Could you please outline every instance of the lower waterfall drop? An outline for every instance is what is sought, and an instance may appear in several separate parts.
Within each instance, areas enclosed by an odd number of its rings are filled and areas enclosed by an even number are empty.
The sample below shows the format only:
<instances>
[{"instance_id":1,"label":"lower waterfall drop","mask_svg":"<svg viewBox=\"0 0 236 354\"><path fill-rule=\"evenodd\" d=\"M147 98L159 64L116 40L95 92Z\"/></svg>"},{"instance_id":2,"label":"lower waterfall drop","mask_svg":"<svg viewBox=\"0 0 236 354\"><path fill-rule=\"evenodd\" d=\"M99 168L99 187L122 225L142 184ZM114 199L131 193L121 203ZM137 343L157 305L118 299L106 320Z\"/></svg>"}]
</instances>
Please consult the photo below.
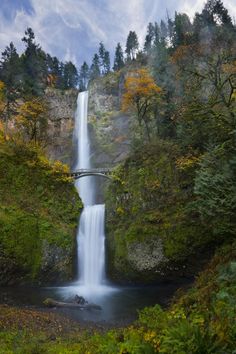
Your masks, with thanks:
<instances>
[{"instance_id":1,"label":"lower waterfall drop","mask_svg":"<svg viewBox=\"0 0 236 354\"><path fill-rule=\"evenodd\" d=\"M103 283L105 274L104 267L105 264L104 259L105 258L104 251L104 244L105 240L104 229L104 223L105 205L93 205L91 206L86 206L83 211L80 220L80 225L78 235L78 251L80 282L87 288L93 288L99 286Z\"/></svg>"}]
</instances>

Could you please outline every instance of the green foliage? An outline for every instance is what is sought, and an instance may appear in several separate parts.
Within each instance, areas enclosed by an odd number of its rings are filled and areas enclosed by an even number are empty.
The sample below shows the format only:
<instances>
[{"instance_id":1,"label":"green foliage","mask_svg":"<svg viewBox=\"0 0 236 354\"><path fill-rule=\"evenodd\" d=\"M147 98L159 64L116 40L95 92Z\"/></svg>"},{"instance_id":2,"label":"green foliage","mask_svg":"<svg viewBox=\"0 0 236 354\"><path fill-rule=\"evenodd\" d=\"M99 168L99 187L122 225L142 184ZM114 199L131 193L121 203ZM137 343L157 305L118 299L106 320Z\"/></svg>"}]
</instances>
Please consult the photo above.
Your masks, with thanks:
<instances>
[{"instance_id":1,"label":"green foliage","mask_svg":"<svg viewBox=\"0 0 236 354\"><path fill-rule=\"evenodd\" d=\"M235 217L236 209L236 183L235 178L236 168L235 149L233 148L227 149L227 146L220 146L211 150L207 153L203 155L195 180L195 187L194 191L197 199L194 205L199 212L203 221L210 227L212 228L214 234L221 237L234 236L236 231Z\"/></svg>"},{"instance_id":2,"label":"green foliage","mask_svg":"<svg viewBox=\"0 0 236 354\"><path fill-rule=\"evenodd\" d=\"M9 278L13 281L20 277L30 280L39 278L41 270L42 264L43 249L50 246L57 247L67 252L72 258L74 243L74 232L81 204L77 203L77 196L75 190L62 176L60 170L56 164L53 168L43 155L34 146L34 148L9 142L0 144L0 167L1 171L0 182L0 194L1 198L0 217L0 255L5 261L9 270ZM2 281L9 281L7 271L3 273ZM14 275L10 272L17 268Z\"/></svg>"},{"instance_id":3,"label":"green foliage","mask_svg":"<svg viewBox=\"0 0 236 354\"><path fill-rule=\"evenodd\" d=\"M134 274L132 268L127 259L128 246L135 243L148 244L160 239L163 245L165 256L171 261L180 262L185 261L200 248L212 241L213 236L200 222L198 216L188 205L194 201L193 190L193 177L195 172L197 160L193 157L181 158L181 152L175 144L165 141L160 141L153 145L147 145L136 151L121 165L113 171L113 181L110 185L106 195L107 215L107 232L108 244L110 251L109 262L112 274L117 271L124 275L146 281L154 278L157 274L153 271L149 278L146 273L142 275Z\"/></svg>"}]
</instances>

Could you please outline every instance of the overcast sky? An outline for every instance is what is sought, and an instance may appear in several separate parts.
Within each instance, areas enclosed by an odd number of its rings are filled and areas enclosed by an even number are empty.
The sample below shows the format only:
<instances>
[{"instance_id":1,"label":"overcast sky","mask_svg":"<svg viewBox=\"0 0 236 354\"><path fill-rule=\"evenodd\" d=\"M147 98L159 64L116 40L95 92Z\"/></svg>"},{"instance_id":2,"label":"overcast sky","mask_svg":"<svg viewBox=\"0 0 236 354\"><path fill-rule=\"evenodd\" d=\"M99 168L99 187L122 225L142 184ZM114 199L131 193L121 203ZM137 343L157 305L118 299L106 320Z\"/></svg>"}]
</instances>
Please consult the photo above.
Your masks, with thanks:
<instances>
[{"instance_id":1,"label":"overcast sky","mask_svg":"<svg viewBox=\"0 0 236 354\"><path fill-rule=\"evenodd\" d=\"M83 60L90 61L93 54L97 51L98 43L103 41L107 49L113 52L117 42L125 43L129 30L135 30L141 40L145 35L147 24L151 21L159 21L166 18L167 10L171 18L174 14L175 10L179 12L186 12L191 18L196 11L201 11L205 2L204 0L0 0L0 52L12 41L21 52L24 44L20 41L27 27L32 27L35 33L37 41L45 51L65 61L72 60L76 65L80 65ZM224 0L224 5L229 10L231 17L236 18L236 0Z\"/></svg>"}]
</instances>

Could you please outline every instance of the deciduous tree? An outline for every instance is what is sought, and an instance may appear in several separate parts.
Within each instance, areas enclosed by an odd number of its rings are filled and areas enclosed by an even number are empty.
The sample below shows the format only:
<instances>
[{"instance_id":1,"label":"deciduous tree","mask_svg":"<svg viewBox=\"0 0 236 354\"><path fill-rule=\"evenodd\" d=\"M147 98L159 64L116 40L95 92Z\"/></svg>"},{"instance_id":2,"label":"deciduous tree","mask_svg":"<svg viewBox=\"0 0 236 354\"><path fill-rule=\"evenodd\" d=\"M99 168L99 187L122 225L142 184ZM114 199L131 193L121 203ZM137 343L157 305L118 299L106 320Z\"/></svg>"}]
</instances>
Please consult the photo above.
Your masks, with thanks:
<instances>
[{"instance_id":1,"label":"deciduous tree","mask_svg":"<svg viewBox=\"0 0 236 354\"><path fill-rule=\"evenodd\" d=\"M39 144L46 143L47 137L47 125L48 127L47 110L45 104L40 98L34 98L33 100L27 101L20 106L17 117L16 121L18 126L22 132L23 138L35 144Z\"/></svg>"},{"instance_id":2,"label":"deciduous tree","mask_svg":"<svg viewBox=\"0 0 236 354\"><path fill-rule=\"evenodd\" d=\"M125 92L123 96L122 105L122 109L125 111L129 111L134 112L137 118L138 122L140 126L144 123L146 130L147 136L150 141L150 134L149 123L152 117L153 111L155 106L160 98L161 88L157 86L154 80L146 69L141 69L134 72L126 79L125 86Z\"/></svg>"}]
</instances>

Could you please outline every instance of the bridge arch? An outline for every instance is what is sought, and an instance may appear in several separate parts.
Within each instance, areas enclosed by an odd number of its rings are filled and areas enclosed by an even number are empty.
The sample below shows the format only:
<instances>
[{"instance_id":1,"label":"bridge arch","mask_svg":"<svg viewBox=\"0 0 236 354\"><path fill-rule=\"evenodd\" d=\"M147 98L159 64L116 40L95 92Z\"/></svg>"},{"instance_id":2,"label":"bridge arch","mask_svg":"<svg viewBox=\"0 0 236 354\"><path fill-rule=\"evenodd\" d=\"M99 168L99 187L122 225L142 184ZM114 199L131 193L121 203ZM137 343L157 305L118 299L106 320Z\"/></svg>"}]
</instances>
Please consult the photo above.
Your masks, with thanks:
<instances>
[{"instance_id":1,"label":"bridge arch","mask_svg":"<svg viewBox=\"0 0 236 354\"><path fill-rule=\"evenodd\" d=\"M77 180L84 177L93 176L102 177L107 179L111 179L112 178L108 175L101 173L85 173L81 174L78 174L72 177L76 180Z\"/></svg>"},{"instance_id":2,"label":"bridge arch","mask_svg":"<svg viewBox=\"0 0 236 354\"><path fill-rule=\"evenodd\" d=\"M105 167L107 168L96 168L84 169L80 169L76 171L69 173L66 174L67 176L72 178L75 180L79 179L80 178L91 176L96 176L105 178L109 179L113 179L111 177L112 168L111 168Z\"/></svg>"}]
</instances>

